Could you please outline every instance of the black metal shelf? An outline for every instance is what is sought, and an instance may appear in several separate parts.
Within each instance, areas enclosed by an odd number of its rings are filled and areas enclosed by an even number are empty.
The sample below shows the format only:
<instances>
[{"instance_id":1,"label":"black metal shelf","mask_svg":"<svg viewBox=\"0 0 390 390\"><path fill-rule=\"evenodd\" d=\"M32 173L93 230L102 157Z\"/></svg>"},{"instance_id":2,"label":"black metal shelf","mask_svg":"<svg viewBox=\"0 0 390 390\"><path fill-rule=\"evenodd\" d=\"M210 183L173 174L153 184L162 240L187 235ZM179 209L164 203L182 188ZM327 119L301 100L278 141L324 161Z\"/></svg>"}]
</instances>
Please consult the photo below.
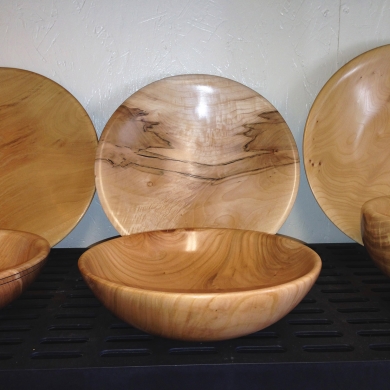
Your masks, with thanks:
<instances>
[{"instance_id":1,"label":"black metal shelf","mask_svg":"<svg viewBox=\"0 0 390 390\"><path fill-rule=\"evenodd\" d=\"M5 390L29 385L29 390L52 384L57 389L102 389L114 386L118 388L195 389L243 389L275 388L288 387L326 389L344 386L359 388L386 388L390 377L390 279L382 275L369 258L364 248L356 244L309 245L322 257L323 267L320 277L305 299L292 312L275 324L255 334L232 340L205 343L175 341L152 336L133 328L114 317L93 295L83 281L77 267L77 261L84 249L53 249L47 264L38 278L20 298L0 311L0 382Z\"/></svg>"}]
</instances>

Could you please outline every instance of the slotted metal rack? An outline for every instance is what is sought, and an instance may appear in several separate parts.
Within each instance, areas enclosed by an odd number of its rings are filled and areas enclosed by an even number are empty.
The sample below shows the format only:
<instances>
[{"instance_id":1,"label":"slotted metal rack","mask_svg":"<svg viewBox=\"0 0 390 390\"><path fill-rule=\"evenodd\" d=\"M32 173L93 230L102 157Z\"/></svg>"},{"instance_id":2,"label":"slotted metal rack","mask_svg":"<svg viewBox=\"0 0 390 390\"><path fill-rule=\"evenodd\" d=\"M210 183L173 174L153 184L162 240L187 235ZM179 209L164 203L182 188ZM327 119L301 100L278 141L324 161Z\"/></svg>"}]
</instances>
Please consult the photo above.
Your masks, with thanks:
<instances>
[{"instance_id":1,"label":"slotted metal rack","mask_svg":"<svg viewBox=\"0 0 390 390\"><path fill-rule=\"evenodd\" d=\"M0 311L0 389L40 389L44 386L57 389L105 389L109 388L178 389L278 389L282 388L325 389L345 387L359 389L388 389L390 377L390 279L381 274L371 261L364 248L357 244L319 244L310 246L322 257L323 265L320 277L305 299L288 315L268 328L248 336L226 341L201 343L169 340L146 334L120 321L101 305L83 281L77 267L77 261L84 249L52 249L48 262L39 277L20 298Z\"/></svg>"}]
</instances>

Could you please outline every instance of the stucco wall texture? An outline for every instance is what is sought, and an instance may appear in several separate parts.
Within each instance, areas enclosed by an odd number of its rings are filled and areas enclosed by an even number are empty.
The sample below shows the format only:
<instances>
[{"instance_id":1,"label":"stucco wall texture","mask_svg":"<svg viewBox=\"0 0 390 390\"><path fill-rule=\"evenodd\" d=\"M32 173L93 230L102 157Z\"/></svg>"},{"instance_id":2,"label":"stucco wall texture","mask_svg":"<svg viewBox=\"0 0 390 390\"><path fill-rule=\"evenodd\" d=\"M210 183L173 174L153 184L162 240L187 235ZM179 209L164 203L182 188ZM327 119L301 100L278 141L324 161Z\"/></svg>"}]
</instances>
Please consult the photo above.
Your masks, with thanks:
<instances>
[{"instance_id":1,"label":"stucco wall texture","mask_svg":"<svg viewBox=\"0 0 390 390\"><path fill-rule=\"evenodd\" d=\"M357 55L375 47L390 43L390 0L305 0L115 0L0 0L0 66L21 68L36 72L52 79L67 89L76 97L90 115L99 137L111 114L128 96L147 84L164 77L180 74L203 73L226 77L247 85L268 99L280 112L291 129L302 157L302 139L306 119L312 103L322 87L335 71ZM345 242L352 241L336 228L321 210L312 194L301 165L301 182L296 202L290 216L278 232L310 243ZM96 195L89 209L79 224L57 247L84 247L118 234L108 221Z\"/></svg>"}]
</instances>

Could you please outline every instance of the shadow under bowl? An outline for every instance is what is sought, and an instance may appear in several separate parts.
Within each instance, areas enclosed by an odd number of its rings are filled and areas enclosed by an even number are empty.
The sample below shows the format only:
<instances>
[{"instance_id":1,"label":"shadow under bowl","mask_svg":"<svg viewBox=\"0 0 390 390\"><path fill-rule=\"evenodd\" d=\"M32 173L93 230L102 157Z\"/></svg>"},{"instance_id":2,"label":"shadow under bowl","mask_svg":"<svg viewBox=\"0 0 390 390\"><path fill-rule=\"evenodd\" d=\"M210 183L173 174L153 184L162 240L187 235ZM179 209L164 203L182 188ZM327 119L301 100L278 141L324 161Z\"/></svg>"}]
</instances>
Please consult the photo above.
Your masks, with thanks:
<instances>
[{"instance_id":1,"label":"shadow under bowl","mask_svg":"<svg viewBox=\"0 0 390 390\"><path fill-rule=\"evenodd\" d=\"M25 232L9 230L0 230L0 308L15 300L32 282L36 278L44 264L50 251L50 244L43 238L34 234Z\"/></svg>"},{"instance_id":2,"label":"shadow under bowl","mask_svg":"<svg viewBox=\"0 0 390 390\"><path fill-rule=\"evenodd\" d=\"M390 278L390 196L383 196L370 200L363 204L362 209L361 228L364 246L365 246L371 258L378 268L386 275Z\"/></svg>"},{"instance_id":3,"label":"shadow under bowl","mask_svg":"<svg viewBox=\"0 0 390 390\"><path fill-rule=\"evenodd\" d=\"M107 308L124 321L146 332L168 338L198 341L207 341L234 338L258 331L279 320L295 307L307 293L317 278L321 268L321 260L315 252L298 241L285 237L252 231L229 229L178 229L140 233L111 240L91 248L80 257L78 265L85 280L96 296Z\"/></svg>"}]
</instances>

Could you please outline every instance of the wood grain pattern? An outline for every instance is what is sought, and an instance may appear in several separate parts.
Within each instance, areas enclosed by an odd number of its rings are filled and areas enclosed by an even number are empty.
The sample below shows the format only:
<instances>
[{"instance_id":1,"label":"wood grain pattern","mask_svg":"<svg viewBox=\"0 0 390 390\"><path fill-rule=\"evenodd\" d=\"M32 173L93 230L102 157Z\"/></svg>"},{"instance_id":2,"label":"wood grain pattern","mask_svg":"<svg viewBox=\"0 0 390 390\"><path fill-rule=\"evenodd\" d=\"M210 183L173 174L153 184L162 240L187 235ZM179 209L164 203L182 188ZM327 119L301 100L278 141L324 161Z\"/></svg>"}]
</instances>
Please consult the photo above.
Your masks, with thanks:
<instances>
[{"instance_id":1,"label":"wood grain pattern","mask_svg":"<svg viewBox=\"0 0 390 390\"><path fill-rule=\"evenodd\" d=\"M293 137L284 120L268 101L252 90L236 82L219 77L203 75L187 75L167 78L148 85L129 97L115 112L105 127L99 142L95 167L97 191L103 208L111 222L121 235L164 229L194 227L218 227L241 228L275 233L286 219L295 200L299 179L299 157Z\"/></svg>"},{"instance_id":2,"label":"wood grain pattern","mask_svg":"<svg viewBox=\"0 0 390 390\"><path fill-rule=\"evenodd\" d=\"M298 241L285 237L252 231L228 229L180 229L140 233L107 241L86 251L79 260L79 268L86 282L100 301L118 317L138 328L150 333L169 338L191 340L217 340L237 337L257 331L277 321L296 306L311 288L321 269L321 261L316 253Z\"/></svg>"},{"instance_id":3,"label":"wood grain pattern","mask_svg":"<svg viewBox=\"0 0 390 390\"><path fill-rule=\"evenodd\" d=\"M376 197L389 195L390 189L390 44L365 53L357 57L340 69L328 82L318 95L310 111L306 125L303 144L305 169L312 190L319 204L328 217L346 234L357 242L362 243L360 228L360 215L362 205L367 201Z\"/></svg>"},{"instance_id":4,"label":"wood grain pattern","mask_svg":"<svg viewBox=\"0 0 390 390\"><path fill-rule=\"evenodd\" d=\"M36 277L45 263L47 256L50 251L50 245L46 240L36 235L24 232L5 230L0 230L0 309L18 297L30 284Z\"/></svg>"},{"instance_id":5,"label":"wood grain pattern","mask_svg":"<svg viewBox=\"0 0 390 390\"><path fill-rule=\"evenodd\" d=\"M31 232L46 238L53 247L72 230L81 218L91 202L95 187L93 166L97 143L95 130L85 110L73 96L58 84L38 74L18 69L0 68L0 228Z\"/></svg>"},{"instance_id":6,"label":"wood grain pattern","mask_svg":"<svg viewBox=\"0 0 390 390\"><path fill-rule=\"evenodd\" d=\"M363 242L370 256L374 262L382 271L386 275L390 277L390 196L373 199L365 203L362 208L362 232Z\"/></svg>"}]
</instances>

